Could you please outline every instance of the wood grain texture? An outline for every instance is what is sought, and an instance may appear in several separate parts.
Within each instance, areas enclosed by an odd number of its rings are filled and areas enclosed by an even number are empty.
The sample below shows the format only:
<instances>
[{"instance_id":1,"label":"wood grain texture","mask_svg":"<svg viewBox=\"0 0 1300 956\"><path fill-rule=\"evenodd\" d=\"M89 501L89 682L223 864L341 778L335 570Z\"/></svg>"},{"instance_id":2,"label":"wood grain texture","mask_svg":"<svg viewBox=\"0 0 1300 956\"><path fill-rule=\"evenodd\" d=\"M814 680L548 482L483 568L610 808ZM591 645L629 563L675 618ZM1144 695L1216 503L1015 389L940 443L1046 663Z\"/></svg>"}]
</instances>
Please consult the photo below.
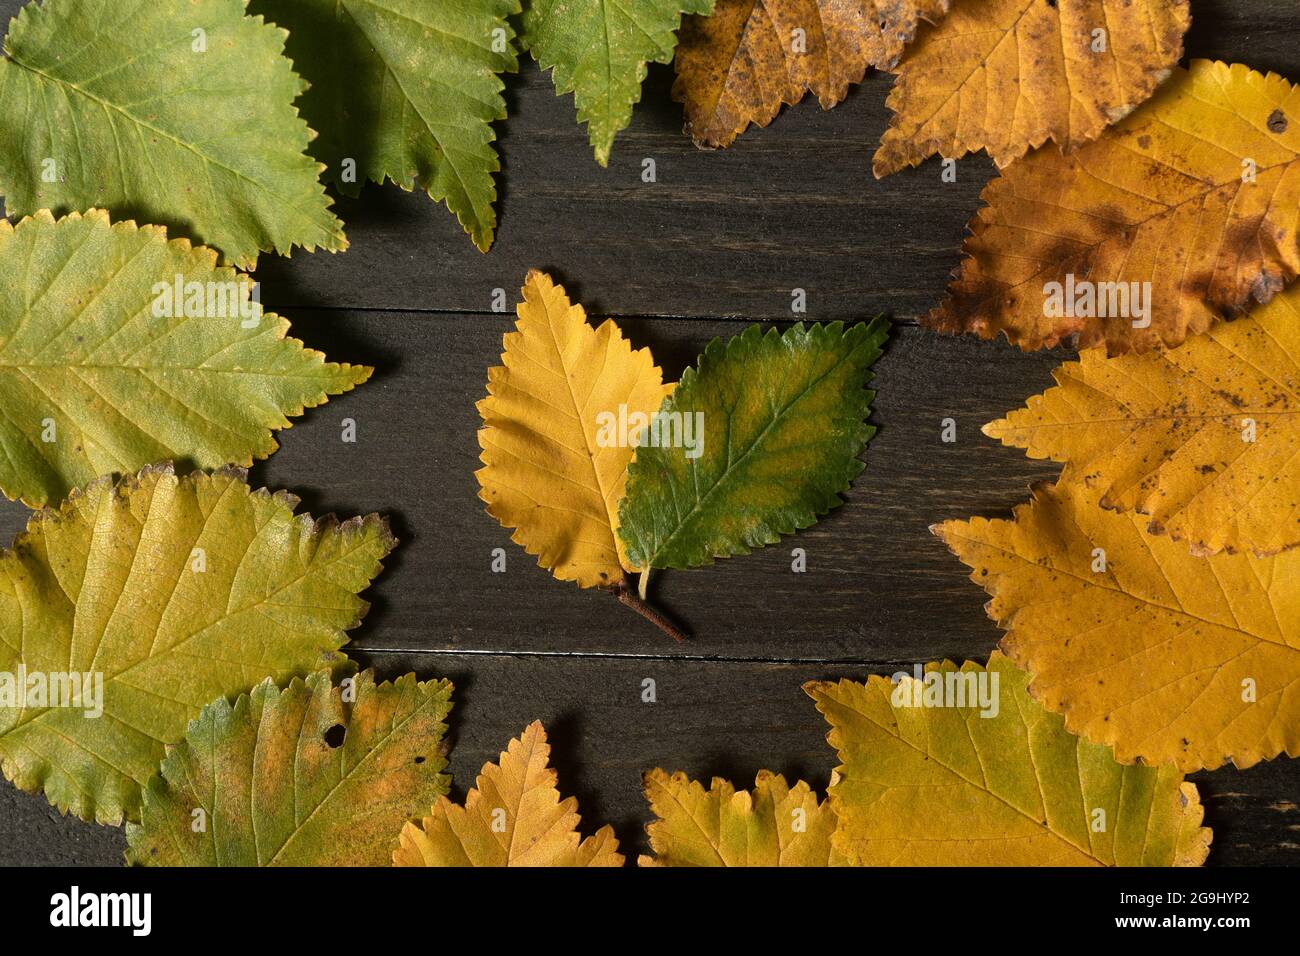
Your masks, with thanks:
<instances>
[{"instance_id":1,"label":"wood grain texture","mask_svg":"<svg viewBox=\"0 0 1300 956\"><path fill-rule=\"evenodd\" d=\"M608 171L595 165L568 98L555 98L548 78L530 65L507 85L511 119L500 127L504 165L499 240L488 256L477 253L445 210L421 195L372 187L338 206L353 245L348 254L262 258L263 302L292 320L296 334L336 359L376 365L374 381L306 416L282 437L283 451L253 470L254 483L293 490L314 513L385 511L402 543L371 593L375 607L355 636L354 655L385 672L451 677L458 688L452 721L454 794L462 797L478 768L534 718L547 722L564 793L579 796L587 832L611 822L632 854L644 847L640 771L656 765L747 784L762 766L824 786L835 757L824 742L825 724L799 689L802 680L889 672L919 660L985 658L1001 634L983 613L984 594L927 528L936 520L1002 514L1027 497L1026 484L1058 472L979 435L979 428L1050 384L1050 371L1068 352L1024 354L1006 344L940 337L910 323L939 300L991 165L981 158L962 162L956 184L941 184L936 162L876 183L869 160L886 122L887 77L873 76L829 114L806 101L722 152L699 153L680 132L680 107L669 101L670 70L654 69L630 130L618 138ZM654 598L694 633L680 648L609 598L553 581L486 515L477 496L476 402L513 317L491 313L492 289L505 288L512 308L528 267L548 268L596 318L615 314L635 347L649 346L673 378L713 336L736 334L739 319L790 320L790 289L808 290L808 319L860 319L887 312L897 324L876 372L872 421L880 430L866 452L867 468L838 512L787 543L694 572L664 572L654 582ZM1277 760L1249 770L1196 775L1215 834L1211 864L1300 864L1300 761ZM1300 9L1268 0L1194 0L1189 54L1234 59L1300 79ZM0 783L0 864L117 863L124 845L120 831L63 819L42 800ZM27 519L22 506L0 504L0 541L7 542ZM790 548L807 549L808 573L791 572ZM657 681L658 704L640 703L641 680ZM957 443L940 442L942 418L957 421ZM658 183L640 182L644 157L656 159ZM339 441L344 418L356 420L357 444ZM490 572L491 552L506 550L507 573ZM16 0L0 0L0 22L17 10Z\"/></svg>"}]
</instances>

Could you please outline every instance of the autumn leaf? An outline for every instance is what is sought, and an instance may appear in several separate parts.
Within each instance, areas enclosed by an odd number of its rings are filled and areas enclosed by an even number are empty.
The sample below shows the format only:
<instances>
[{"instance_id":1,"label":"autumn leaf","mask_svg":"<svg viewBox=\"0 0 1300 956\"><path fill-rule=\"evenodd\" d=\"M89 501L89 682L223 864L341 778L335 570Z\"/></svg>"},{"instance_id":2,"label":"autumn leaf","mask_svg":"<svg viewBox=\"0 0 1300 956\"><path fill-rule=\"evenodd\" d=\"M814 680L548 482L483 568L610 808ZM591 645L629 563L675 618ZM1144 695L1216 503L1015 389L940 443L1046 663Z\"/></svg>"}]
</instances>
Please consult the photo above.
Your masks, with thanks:
<instances>
[{"instance_id":1,"label":"autumn leaf","mask_svg":"<svg viewBox=\"0 0 1300 956\"><path fill-rule=\"evenodd\" d=\"M395 842L391 834L420 807L449 789L443 740L453 687L448 681L417 682L413 674L377 685L369 670L334 688L326 671L294 679L283 690L267 680L231 704L222 697L205 707L145 789L141 823L127 825L127 862L138 865L189 866L379 866L387 863Z\"/></svg>"},{"instance_id":2,"label":"autumn leaf","mask_svg":"<svg viewBox=\"0 0 1300 956\"><path fill-rule=\"evenodd\" d=\"M938 154L951 159L983 149L1002 167L1050 139L1067 152L1095 138L1148 98L1182 57L1182 39L1191 22L1187 0L962 0L932 29L922 31L896 71L900 74L886 103L895 114L873 161L876 177L882 177Z\"/></svg>"},{"instance_id":3,"label":"autumn leaf","mask_svg":"<svg viewBox=\"0 0 1300 956\"><path fill-rule=\"evenodd\" d=\"M519 0L252 0L250 10L289 30L286 52L311 85L300 103L305 118L321 135L311 152L326 164L331 181L347 194L357 196L365 182L391 181L408 192L418 185L435 201L444 201L481 251L491 247L496 223L494 174L500 169L492 123L507 116L501 74L518 69L509 17L520 12Z\"/></svg>"},{"instance_id":4,"label":"autumn leaf","mask_svg":"<svg viewBox=\"0 0 1300 956\"><path fill-rule=\"evenodd\" d=\"M103 474L133 472L152 462L174 459L209 468L232 462L246 466L278 449L272 430L290 427L289 418L367 380L370 368L334 364L286 335L289 323L263 310L250 296L251 280L228 268L216 268L216 253L183 240L168 241L162 228L110 222L106 212L94 210L56 221L45 211L12 227L0 219L0 407L0 490L37 508L56 501Z\"/></svg>"},{"instance_id":5,"label":"autumn leaf","mask_svg":"<svg viewBox=\"0 0 1300 956\"><path fill-rule=\"evenodd\" d=\"M1295 285L1246 318L1216 326L1174 350L1106 358L1093 349L1054 372L1058 386L1029 400L1028 406L984 427L985 434L1026 450L1031 457L1066 461L1065 480L1082 481L1101 492L1101 506L1148 516L1147 531L1188 542L1195 554L1248 551L1270 555L1300 542L1300 288Z\"/></svg>"},{"instance_id":6,"label":"autumn leaf","mask_svg":"<svg viewBox=\"0 0 1300 956\"><path fill-rule=\"evenodd\" d=\"M707 14L713 9L714 0L558 0L529 0L522 16L521 42L543 69L550 69L557 94L574 93L579 123L586 123L597 163L606 167L616 134L629 124L633 107L639 100L648 62L667 63L672 60L682 13Z\"/></svg>"},{"instance_id":7,"label":"autumn leaf","mask_svg":"<svg viewBox=\"0 0 1300 956\"><path fill-rule=\"evenodd\" d=\"M191 0L187 3L140 2L125 7L114 0L59 0L25 6L11 24L0 62L0 186L9 216L26 216L48 208L60 213L101 207L145 221L166 224L221 252L226 262L251 269L261 250L288 254L293 246L341 251L348 245L318 177L320 167L304 153L312 134L292 104L305 86L283 53L285 31L244 15L246 0Z\"/></svg>"},{"instance_id":8,"label":"autumn leaf","mask_svg":"<svg viewBox=\"0 0 1300 956\"><path fill-rule=\"evenodd\" d=\"M730 782L715 777L708 790L679 772L670 775L658 768L644 775L645 794L657 818L646 827L654 856L642 855L638 862L640 866L796 866L803 867L845 865L842 857L830 844L836 821L828 805L820 802L807 784L801 781L790 787L782 776L760 770L753 791L737 791Z\"/></svg>"},{"instance_id":9,"label":"autumn leaf","mask_svg":"<svg viewBox=\"0 0 1300 956\"><path fill-rule=\"evenodd\" d=\"M576 582L581 588L621 584L625 567L615 532L634 442L608 432L610 418L628 421L653 414L672 386L664 386L648 349L633 350L610 319L593 330L581 305L571 304L563 289L535 270L526 278L515 331L504 335L503 365L489 370L488 396L477 404L484 426L478 433L484 467L476 473L489 514L515 533L511 536L560 580ZM622 437L635 440L636 430Z\"/></svg>"},{"instance_id":10,"label":"autumn leaf","mask_svg":"<svg viewBox=\"0 0 1300 956\"><path fill-rule=\"evenodd\" d=\"M486 763L461 807L442 795L419 825L408 822L401 831L399 847L392 856L397 866L554 867L614 867L624 865L613 831L608 825L584 840L577 830L580 821L575 798L560 799L555 771L549 767L550 748L541 722L534 722L500 754L499 764Z\"/></svg>"},{"instance_id":11,"label":"autumn leaf","mask_svg":"<svg viewBox=\"0 0 1300 956\"><path fill-rule=\"evenodd\" d=\"M1111 354L1176 345L1215 322L1266 301L1300 271L1300 91L1280 77L1253 72L1244 66L1196 61L1189 72L1180 71L1154 99L1100 139L1062 157L1057 150L1041 150L1007 168L984 192L987 205L972 223L964 261L945 302L922 321L944 332L971 332L990 339L1000 332L1025 349L1047 348L1077 334L1080 348L1104 343Z\"/></svg>"},{"instance_id":12,"label":"autumn leaf","mask_svg":"<svg viewBox=\"0 0 1300 956\"><path fill-rule=\"evenodd\" d=\"M985 668L969 662L958 668L950 662L928 664L923 676L902 675L896 684L880 676L866 682L811 682L804 687L832 727L828 739L842 762L828 800L839 821L832 843L857 865L1035 866L1197 866L1207 857L1212 832L1201 827L1203 814L1196 788L1170 766L1122 766L1107 749L1067 733L1061 718L1042 709L1026 692L1026 674L995 652Z\"/></svg>"},{"instance_id":13,"label":"autumn leaf","mask_svg":"<svg viewBox=\"0 0 1300 956\"><path fill-rule=\"evenodd\" d=\"M797 103L811 91L825 110L844 100L850 86L861 81L868 67L892 69L914 34L921 19L936 21L946 12L951 0L873 0L867 3L845 3L840 0L718 0L712 16L685 18L675 62L674 98L685 104L686 130L700 147L726 147L751 124L767 126L784 106Z\"/></svg>"},{"instance_id":14,"label":"autumn leaf","mask_svg":"<svg viewBox=\"0 0 1300 956\"><path fill-rule=\"evenodd\" d=\"M1217 768L1228 760L1243 768L1281 753L1300 753L1300 549L1261 559L1246 555L1192 556L1184 544L1146 533L1146 519L1098 508L1095 494L1076 484L1037 487L1032 502L1017 509L1013 520L949 521L934 529L992 596L988 615L1007 629L1001 648L1032 675L1031 692L1047 709L1064 714L1068 729L1112 748L1120 762L1173 763L1184 771Z\"/></svg>"},{"instance_id":15,"label":"autumn leaf","mask_svg":"<svg viewBox=\"0 0 1300 956\"><path fill-rule=\"evenodd\" d=\"M713 340L694 369L689 369L658 413L661 423L659 445L643 443L630 467L618 528L633 568L691 568L779 541L781 536L807 527L842 502L841 495L864 467L858 457L875 429L865 423L873 393L864 388L887 335L888 321L878 319L844 328L843 323L795 325L782 334L752 326L729 341Z\"/></svg>"},{"instance_id":16,"label":"autumn leaf","mask_svg":"<svg viewBox=\"0 0 1300 956\"><path fill-rule=\"evenodd\" d=\"M277 680L323 667L345 667L339 648L368 607L357 595L373 579L394 542L384 520L374 515L345 522L294 515L295 497L251 490L237 468L177 478L168 466L149 468L116 484L105 478L74 494L58 509L35 514L10 551L0 554L0 676L0 730L0 760L5 776L26 792L43 792L56 809L111 825L139 816L140 788L157 770L166 746L181 739L187 724L214 698L243 692L264 678ZM24 673L48 689L39 697L22 683Z\"/></svg>"}]
</instances>

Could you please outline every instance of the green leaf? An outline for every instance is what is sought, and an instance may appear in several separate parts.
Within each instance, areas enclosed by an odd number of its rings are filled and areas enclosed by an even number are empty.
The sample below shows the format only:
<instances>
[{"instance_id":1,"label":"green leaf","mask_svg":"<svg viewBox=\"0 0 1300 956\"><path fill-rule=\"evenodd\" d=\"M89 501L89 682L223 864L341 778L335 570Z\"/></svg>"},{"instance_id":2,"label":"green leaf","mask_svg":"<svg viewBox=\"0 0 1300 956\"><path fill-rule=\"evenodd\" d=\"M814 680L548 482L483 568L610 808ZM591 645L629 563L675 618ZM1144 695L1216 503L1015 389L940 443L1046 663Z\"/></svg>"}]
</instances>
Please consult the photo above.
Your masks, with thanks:
<instances>
[{"instance_id":1,"label":"green leaf","mask_svg":"<svg viewBox=\"0 0 1300 956\"><path fill-rule=\"evenodd\" d=\"M579 122L588 124L589 138L599 165L606 166L616 133L630 123L633 105L639 101L648 62L670 63L677 44L677 31L684 13L708 15L713 10L714 0L532 0L523 15L521 40L543 69L553 69L553 81L558 94L574 93Z\"/></svg>"},{"instance_id":2,"label":"green leaf","mask_svg":"<svg viewBox=\"0 0 1300 956\"><path fill-rule=\"evenodd\" d=\"M182 866L378 866L390 864L401 826L448 791L443 722L451 708L452 685L446 681L417 682L413 674L377 685L368 670L341 687L332 687L327 672L293 680L284 690L266 681L231 705L223 698L206 706L146 788L141 823L127 826L128 863Z\"/></svg>"},{"instance_id":3,"label":"green leaf","mask_svg":"<svg viewBox=\"0 0 1300 956\"><path fill-rule=\"evenodd\" d=\"M688 369L660 410L660 448L646 443L646 432L629 469L626 496L621 505L619 531L632 564L639 569L693 567L779 541L781 536L813 525L820 516L843 502L840 496L864 467L858 456L875 429L865 424L873 394L864 387L888 333L888 321L878 318L867 324L794 325L782 335L752 326L725 344L718 338L707 347L696 369ZM702 422L703 443L694 456L681 438L694 422Z\"/></svg>"},{"instance_id":4,"label":"green leaf","mask_svg":"<svg viewBox=\"0 0 1300 956\"><path fill-rule=\"evenodd\" d=\"M154 461L175 460L202 467L253 463L278 449L271 430L290 427L288 418L368 379L371 369L330 363L285 335L289 324L251 301L249 280L228 268L215 268L215 253L184 240L167 241L164 229L110 222L106 212L94 211L57 221L45 211L13 228L0 220L0 490L33 506L44 506L103 474L133 472Z\"/></svg>"},{"instance_id":5,"label":"green leaf","mask_svg":"<svg viewBox=\"0 0 1300 956\"><path fill-rule=\"evenodd\" d=\"M263 249L287 254L294 245L340 251L348 245L317 176L321 167L304 153L312 134L292 104L305 87L282 52L286 32L244 15L245 0L189 0L183 3L148 0L49 0L25 6L11 23L0 62L0 189L10 216L30 215L44 208L60 213L104 206L117 215L171 226L172 231L220 250L226 262L250 269Z\"/></svg>"},{"instance_id":6,"label":"green leaf","mask_svg":"<svg viewBox=\"0 0 1300 956\"><path fill-rule=\"evenodd\" d=\"M326 164L330 178L345 193L356 196L364 182L390 180L409 192L417 184L436 201L444 201L483 252L491 246L496 222L494 174L500 169L491 122L507 117L500 73L517 69L513 30L507 18L519 12L519 0L253 0L250 10L290 30L286 52L311 85L302 101L303 115L321 135L311 152ZM347 159L355 162L354 176L343 166Z\"/></svg>"},{"instance_id":7,"label":"green leaf","mask_svg":"<svg viewBox=\"0 0 1300 956\"><path fill-rule=\"evenodd\" d=\"M156 771L166 745L180 740L188 723L214 698L244 692L266 677L279 680L325 667L347 666L339 649L368 607L359 597L395 543L383 519L375 515L339 523L331 516L319 522L293 514L297 498L250 489L239 469L177 478L169 466L149 468L115 485L105 478L72 495L59 509L36 514L10 551L0 554L0 760L5 776L27 792L42 791L57 809L106 824L137 817L142 786ZM23 674L63 684L58 696L42 700L24 692Z\"/></svg>"}]
</instances>

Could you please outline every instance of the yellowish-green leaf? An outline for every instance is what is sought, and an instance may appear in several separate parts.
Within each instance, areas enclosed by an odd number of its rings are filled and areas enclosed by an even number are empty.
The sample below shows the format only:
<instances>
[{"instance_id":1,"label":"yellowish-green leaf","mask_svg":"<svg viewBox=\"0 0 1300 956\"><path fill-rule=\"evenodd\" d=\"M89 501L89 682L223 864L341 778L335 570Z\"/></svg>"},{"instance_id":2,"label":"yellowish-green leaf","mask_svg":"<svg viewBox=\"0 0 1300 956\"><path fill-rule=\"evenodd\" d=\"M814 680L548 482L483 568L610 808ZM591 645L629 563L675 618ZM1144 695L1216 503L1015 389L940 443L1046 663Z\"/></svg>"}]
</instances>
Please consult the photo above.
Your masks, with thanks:
<instances>
[{"instance_id":1,"label":"yellowish-green leaf","mask_svg":"<svg viewBox=\"0 0 1300 956\"><path fill-rule=\"evenodd\" d=\"M392 859L397 866L552 867L618 867L624 863L611 827L602 827L594 836L583 839L577 830L580 822L576 798L560 799L555 771L548 766L550 749L542 724L534 722L500 754L499 764L486 763L462 807L442 796L419 825L407 823L400 833L400 845Z\"/></svg>"},{"instance_id":2,"label":"yellowish-green leaf","mask_svg":"<svg viewBox=\"0 0 1300 956\"><path fill-rule=\"evenodd\" d=\"M128 825L128 862L146 865L194 866L379 866L387 863L396 844L394 832L420 808L448 791L443 723L450 709L452 686L448 681L417 682L413 674L378 685L368 670L341 687L331 686L329 673L318 672L279 688L268 680L231 704L223 697L205 707L146 788L141 823Z\"/></svg>"},{"instance_id":3,"label":"yellowish-green leaf","mask_svg":"<svg viewBox=\"0 0 1300 956\"><path fill-rule=\"evenodd\" d=\"M265 678L278 680L324 667L346 666L339 649L368 608L358 595L377 574L394 541L384 520L374 515L345 522L294 515L297 499L287 494L251 490L238 469L177 478L169 467L151 467L115 485L105 478L74 494L59 509L38 513L0 560L0 762L5 776L27 792L43 792L54 806L84 819L113 824L138 815L141 787L156 773L166 745L180 741L188 723L213 699L244 692ZM18 674L60 689L37 698Z\"/></svg>"},{"instance_id":4,"label":"yellowish-green leaf","mask_svg":"<svg viewBox=\"0 0 1300 956\"><path fill-rule=\"evenodd\" d=\"M873 676L866 682L811 682L804 687L832 727L828 737L841 762L828 799L839 821L832 841L854 864L979 866L1200 865L1207 856L1212 833L1201 826L1203 813L1196 788L1171 766L1123 766L1107 748L1068 734L1061 718L1037 705L1026 690L1027 675L995 652L986 668L969 662L959 668L949 662L927 665L921 680L905 674L896 682Z\"/></svg>"},{"instance_id":5,"label":"yellowish-green leaf","mask_svg":"<svg viewBox=\"0 0 1300 956\"><path fill-rule=\"evenodd\" d=\"M107 473L131 473L150 463L168 459L209 469L231 463L247 466L279 448L271 431L290 427L289 419L368 379L370 368L335 364L286 335L288 322L263 310L250 294L251 280L228 268L216 268L214 252L182 240L168 241L163 228L110 222L108 213L96 210L56 221L45 211L12 227L0 219L0 479L3 493L35 507L61 500L71 490Z\"/></svg>"},{"instance_id":6,"label":"yellowish-green leaf","mask_svg":"<svg viewBox=\"0 0 1300 956\"><path fill-rule=\"evenodd\" d=\"M527 275L516 331L504 335L503 365L489 370L488 396L477 404L484 426L478 433L484 467L476 473L488 512L504 526L515 529L512 537L560 580L575 581L582 587L618 585L631 567L625 560L617 535L619 509L638 432L635 419L647 420L670 391L647 349L633 350L610 319L593 330L581 305L571 304L563 289L535 270Z\"/></svg>"},{"instance_id":7,"label":"yellowish-green leaf","mask_svg":"<svg viewBox=\"0 0 1300 956\"><path fill-rule=\"evenodd\" d=\"M737 791L729 781L714 777L708 790L679 771L670 775L656 768L643 776L646 796L657 818L646 827L654 856L643 855L638 860L640 866L818 867L844 865L843 856L831 846L836 819L827 803L819 802L815 793L801 780L790 788L782 776L760 770L753 791Z\"/></svg>"}]
</instances>

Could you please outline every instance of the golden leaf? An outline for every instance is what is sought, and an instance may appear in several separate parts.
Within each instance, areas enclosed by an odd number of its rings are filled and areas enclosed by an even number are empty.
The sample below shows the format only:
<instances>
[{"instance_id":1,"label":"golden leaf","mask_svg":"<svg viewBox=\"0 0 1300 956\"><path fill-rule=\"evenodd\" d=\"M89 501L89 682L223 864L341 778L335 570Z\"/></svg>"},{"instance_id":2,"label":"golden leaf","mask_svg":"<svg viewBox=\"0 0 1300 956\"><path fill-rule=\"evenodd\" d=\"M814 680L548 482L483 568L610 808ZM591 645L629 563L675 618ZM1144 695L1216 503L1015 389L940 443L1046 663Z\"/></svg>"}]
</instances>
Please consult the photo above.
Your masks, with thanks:
<instances>
[{"instance_id":1,"label":"golden leaf","mask_svg":"<svg viewBox=\"0 0 1300 956\"><path fill-rule=\"evenodd\" d=\"M602 433L612 423L654 414L669 391L648 349L633 350L610 319L594 330L580 305L571 304L563 289L535 270L526 277L516 330L504 336L503 365L489 370L488 396L477 404L484 426L478 433L484 467L476 473L489 514L514 531L512 537L560 580L575 581L582 587L619 584L629 567L617 538L618 513L634 448L630 441L607 442Z\"/></svg>"},{"instance_id":2,"label":"golden leaf","mask_svg":"<svg viewBox=\"0 0 1300 956\"><path fill-rule=\"evenodd\" d=\"M674 98L685 104L686 130L700 147L726 147L752 123L766 127L784 105L798 103L809 90L817 96L823 109L830 109L844 99L850 85L861 81L867 67L892 68L915 32L919 19L936 20L946 12L951 0L867 0L853 3L842 0L718 0L711 17L691 16L684 21L675 60L677 76L673 90Z\"/></svg>"},{"instance_id":3,"label":"golden leaf","mask_svg":"<svg viewBox=\"0 0 1300 956\"><path fill-rule=\"evenodd\" d=\"M1280 77L1253 72L1244 66L1198 61L1172 79L1152 101L1101 138L1064 157L1055 150L1041 150L1009 167L985 189L986 206L971 223L965 258L945 302L922 321L944 332L971 332L990 339L1000 332L1026 350L1052 346L1076 334L1080 348L1105 343L1111 354L1176 345L1216 321L1267 300L1300 272L1300 91Z\"/></svg>"},{"instance_id":4,"label":"golden leaf","mask_svg":"<svg viewBox=\"0 0 1300 956\"><path fill-rule=\"evenodd\" d=\"M1068 729L1113 748L1120 762L1174 763L1184 771L1216 768L1228 760L1243 768L1281 753L1300 753L1300 549L1265 558L1240 555L1193 556L1183 544L1147 533L1144 519L1099 508L1094 494L1076 483L1036 487L1033 501L1016 509L1014 520L949 521L934 529L992 596L988 614L1007 629L1001 648L1032 674L1031 692L1047 709L1064 714Z\"/></svg>"},{"instance_id":5,"label":"golden leaf","mask_svg":"<svg viewBox=\"0 0 1300 956\"><path fill-rule=\"evenodd\" d=\"M500 754L499 764L486 763L462 807L442 796L421 824L406 823L392 860L398 866L468 866L614 867L624 865L612 827L604 826L593 836L582 840L577 828L580 820L576 798L559 799L556 772L548 766L550 749L541 722L534 722Z\"/></svg>"},{"instance_id":6,"label":"golden leaf","mask_svg":"<svg viewBox=\"0 0 1300 956\"><path fill-rule=\"evenodd\" d=\"M642 855L638 862L640 866L724 866L755 867L770 866L803 867L845 865L842 856L830 846L836 820L828 805L820 802L807 784L801 781L790 787L782 776L760 770L753 791L738 791L726 780L714 778L708 791L679 771L671 775L657 768L644 775L645 794L657 819L646 827L654 856Z\"/></svg>"},{"instance_id":7,"label":"golden leaf","mask_svg":"<svg viewBox=\"0 0 1300 956\"><path fill-rule=\"evenodd\" d=\"M879 178L938 154L952 159L984 148L1001 167L1052 138L1065 152L1097 137L1110 124L1120 120L1150 96L1182 56L1182 38L1191 22L1187 0L964 0L932 30L924 30L898 68L899 77L886 103L896 113L873 160L875 174Z\"/></svg>"},{"instance_id":8,"label":"golden leaf","mask_svg":"<svg viewBox=\"0 0 1300 956\"><path fill-rule=\"evenodd\" d=\"M1067 733L1061 718L1040 708L1025 691L1026 675L995 651L986 668L969 662L959 668L950 662L928 664L920 679L903 674L896 684L880 676L866 682L811 682L804 686L832 727L828 739L842 760L828 797L839 822L832 842L853 864L997 866L1200 865L1207 856L1212 832L1200 826L1203 815L1196 788L1171 766L1122 766L1107 749Z\"/></svg>"},{"instance_id":9,"label":"golden leaf","mask_svg":"<svg viewBox=\"0 0 1300 956\"><path fill-rule=\"evenodd\" d=\"M1105 358L1095 349L1055 370L1057 386L1029 400L1028 406L984 427L985 434L1028 451L1030 457L1066 461L1065 480L1080 480L1102 492L1101 506L1149 516L1148 531L1188 542L1196 554L1246 550L1268 555L1300 543L1300 286L1294 286L1249 317L1217 326L1172 351Z\"/></svg>"}]
</instances>

